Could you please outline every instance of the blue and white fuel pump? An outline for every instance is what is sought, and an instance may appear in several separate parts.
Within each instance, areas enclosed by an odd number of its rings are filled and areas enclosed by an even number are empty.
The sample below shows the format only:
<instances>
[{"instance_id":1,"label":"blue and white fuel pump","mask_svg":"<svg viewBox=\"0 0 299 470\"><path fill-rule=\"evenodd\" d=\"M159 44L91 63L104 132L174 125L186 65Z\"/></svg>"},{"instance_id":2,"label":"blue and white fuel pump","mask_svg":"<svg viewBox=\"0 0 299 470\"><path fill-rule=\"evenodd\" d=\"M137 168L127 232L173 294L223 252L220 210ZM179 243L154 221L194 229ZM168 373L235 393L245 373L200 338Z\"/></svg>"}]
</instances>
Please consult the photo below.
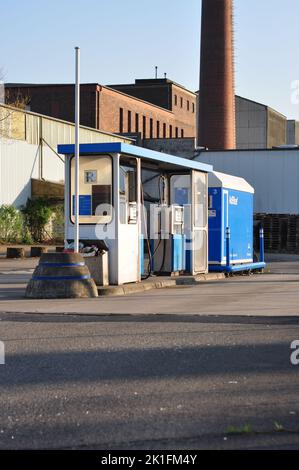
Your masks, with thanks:
<instances>
[{"instance_id":1,"label":"blue and white fuel pump","mask_svg":"<svg viewBox=\"0 0 299 470\"><path fill-rule=\"evenodd\" d=\"M104 242L108 249L109 283L115 285L141 281L143 273L147 271L149 264L144 255L144 246L151 247L149 220L144 214L142 208L144 204L156 203L167 207L161 211L169 214L169 224L167 228L170 236L166 251L160 251L161 243L155 254L149 252L149 257L166 272L180 272L185 270L185 258L184 247L185 235L188 239L189 264L186 268L191 274L205 273L208 269L207 256L208 245L207 234L207 223L208 209L207 205L208 173L212 171L212 166L201 163L119 142L80 145L79 188L79 238L81 243L96 244ZM65 238L67 244L74 241L75 172L74 145L60 145L57 152L65 155ZM163 180L164 190L162 205L155 182L155 191L150 195L149 184L145 180L153 180L157 177ZM183 208L180 199L182 191L188 194L187 208ZM143 178L144 174L151 174L150 178ZM174 191L174 181L178 182ZM188 224L186 224L186 214L188 214Z\"/></svg>"}]
</instances>

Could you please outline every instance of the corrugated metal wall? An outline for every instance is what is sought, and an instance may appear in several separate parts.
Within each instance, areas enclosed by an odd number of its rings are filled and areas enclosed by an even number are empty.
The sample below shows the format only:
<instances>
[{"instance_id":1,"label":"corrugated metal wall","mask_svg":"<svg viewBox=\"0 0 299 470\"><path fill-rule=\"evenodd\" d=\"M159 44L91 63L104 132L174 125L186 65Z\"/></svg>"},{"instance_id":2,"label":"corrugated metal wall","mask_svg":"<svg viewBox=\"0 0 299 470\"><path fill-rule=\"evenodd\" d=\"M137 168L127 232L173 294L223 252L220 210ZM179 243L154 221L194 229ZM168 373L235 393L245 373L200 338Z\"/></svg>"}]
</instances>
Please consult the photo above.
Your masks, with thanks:
<instances>
[{"instance_id":1,"label":"corrugated metal wall","mask_svg":"<svg viewBox=\"0 0 299 470\"><path fill-rule=\"evenodd\" d=\"M299 150L274 150L252 151L241 151L211 152L201 152L197 159L202 162L214 165L214 170L245 178L255 189L255 213L278 214L299 214Z\"/></svg>"},{"instance_id":2,"label":"corrugated metal wall","mask_svg":"<svg viewBox=\"0 0 299 470\"><path fill-rule=\"evenodd\" d=\"M251 149L266 148L267 146L267 108L263 105L242 98L238 96L236 98L236 120L237 142L237 149L246 149L253 148Z\"/></svg>"},{"instance_id":3,"label":"corrugated metal wall","mask_svg":"<svg viewBox=\"0 0 299 470\"><path fill-rule=\"evenodd\" d=\"M2 115L6 116L6 120L1 120L0 135L14 139L25 140L30 144L39 144L41 137L56 150L57 144L65 144L74 143L74 124L59 120L49 117L25 111L16 110L8 106L0 104L0 118ZM120 137L116 135L101 132L101 131L81 126L80 129L80 139L82 143L89 143L112 142L118 141L130 143L130 139Z\"/></svg>"},{"instance_id":4,"label":"corrugated metal wall","mask_svg":"<svg viewBox=\"0 0 299 470\"><path fill-rule=\"evenodd\" d=\"M287 121L285 117L271 108L268 108L268 117L267 140L267 147L270 148L286 144L287 140Z\"/></svg>"},{"instance_id":5,"label":"corrugated metal wall","mask_svg":"<svg viewBox=\"0 0 299 470\"><path fill-rule=\"evenodd\" d=\"M57 145L74 143L74 124L50 118L36 114L17 110L4 105L0 105L0 204L13 204L17 206L23 205L31 194L31 178L44 178L45 180L62 182L64 178L64 156L59 157L56 153ZM80 127L80 139L82 143L95 143L121 141L131 144L131 140L84 127Z\"/></svg>"},{"instance_id":6,"label":"corrugated metal wall","mask_svg":"<svg viewBox=\"0 0 299 470\"><path fill-rule=\"evenodd\" d=\"M30 145L23 141L5 141L1 140L0 143L0 204L12 204L18 207L26 203L27 200L31 193L31 178L39 178L39 149L37 145Z\"/></svg>"},{"instance_id":7,"label":"corrugated metal wall","mask_svg":"<svg viewBox=\"0 0 299 470\"><path fill-rule=\"evenodd\" d=\"M40 136L53 147L56 149L58 144L65 144L74 143L74 138L75 126L72 124L57 120L38 116L30 114L26 114L26 139L28 143L37 144L39 141ZM88 143L110 142L121 141L129 142L131 141L119 137L83 127L80 127L80 138L81 142Z\"/></svg>"}]
</instances>

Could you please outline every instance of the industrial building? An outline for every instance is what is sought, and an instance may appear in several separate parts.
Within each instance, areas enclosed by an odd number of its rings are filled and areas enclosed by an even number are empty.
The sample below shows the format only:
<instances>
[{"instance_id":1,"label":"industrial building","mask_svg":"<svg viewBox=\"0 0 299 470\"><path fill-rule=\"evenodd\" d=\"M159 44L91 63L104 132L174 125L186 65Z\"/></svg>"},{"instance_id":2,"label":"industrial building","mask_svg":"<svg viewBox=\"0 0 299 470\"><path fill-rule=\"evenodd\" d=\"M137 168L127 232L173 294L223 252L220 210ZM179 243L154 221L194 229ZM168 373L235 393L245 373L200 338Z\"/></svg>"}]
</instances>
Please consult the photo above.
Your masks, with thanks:
<instances>
[{"instance_id":1,"label":"industrial building","mask_svg":"<svg viewBox=\"0 0 299 470\"><path fill-rule=\"evenodd\" d=\"M143 138L166 138L193 137L195 133L195 104L196 98L195 94L165 79L156 81L150 80L143 81L143 90L151 88L153 98L151 102L139 97L132 96L118 89L97 84L81 84L81 105L80 120L82 125L90 127L106 132L133 135ZM74 122L74 85L61 84L57 85L47 84L42 85L30 84L6 84L5 88L6 94L6 100L8 104L20 98L26 100L28 108L32 111L67 121ZM154 84L159 82L160 86L157 90ZM140 81L137 80L137 89Z\"/></svg>"},{"instance_id":2,"label":"industrial building","mask_svg":"<svg viewBox=\"0 0 299 470\"><path fill-rule=\"evenodd\" d=\"M237 124L236 129L237 149L270 149L276 146L284 145L288 143L287 136L287 119L285 116L266 105L238 96L236 96L236 120Z\"/></svg>"},{"instance_id":3,"label":"industrial building","mask_svg":"<svg viewBox=\"0 0 299 470\"><path fill-rule=\"evenodd\" d=\"M186 140L186 146L190 147L190 142L195 142L196 132L197 94L168 79L163 79L136 80L134 84L122 85L113 85L106 87L96 84L81 84L81 124L88 127L111 133L121 134L134 138L139 144L154 149L160 148L163 152L170 147L170 153L178 154L176 149L178 142L171 142L172 139ZM291 121L287 122L287 118L268 106L236 95L235 100L236 124L236 149L270 148L281 145L299 143L298 123ZM13 102L17 97L26 100L28 109L34 112L74 123L74 85L44 85L6 84L7 102Z\"/></svg>"},{"instance_id":4,"label":"industrial building","mask_svg":"<svg viewBox=\"0 0 299 470\"><path fill-rule=\"evenodd\" d=\"M295 120L288 120L287 123L287 144L290 145L298 145L299 143L299 122Z\"/></svg>"}]
</instances>

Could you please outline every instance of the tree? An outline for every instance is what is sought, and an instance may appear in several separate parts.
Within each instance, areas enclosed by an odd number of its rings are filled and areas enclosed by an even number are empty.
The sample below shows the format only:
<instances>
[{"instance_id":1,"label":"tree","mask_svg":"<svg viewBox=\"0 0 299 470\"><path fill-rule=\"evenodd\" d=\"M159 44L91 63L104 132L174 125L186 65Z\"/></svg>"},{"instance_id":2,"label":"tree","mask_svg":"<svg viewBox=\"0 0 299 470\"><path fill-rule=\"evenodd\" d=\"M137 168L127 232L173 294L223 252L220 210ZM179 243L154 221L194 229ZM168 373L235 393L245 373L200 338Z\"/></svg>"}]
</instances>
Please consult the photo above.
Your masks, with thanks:
<instances>
[{"instance_id":1,"label":"tree","mask_svg":"<svg viewBox=\"0 0 299 470\"><path fill-rule=\"evenodd\" d=\"M19 110L24 110L30 101L29 96L24 96L16 89L12 96L8 91L9 90L5 90L4 81L4 74L3 69L0 69L0 138L11 138L15 134L16 126L16 116Z\"/></svg>"}]
</instances>

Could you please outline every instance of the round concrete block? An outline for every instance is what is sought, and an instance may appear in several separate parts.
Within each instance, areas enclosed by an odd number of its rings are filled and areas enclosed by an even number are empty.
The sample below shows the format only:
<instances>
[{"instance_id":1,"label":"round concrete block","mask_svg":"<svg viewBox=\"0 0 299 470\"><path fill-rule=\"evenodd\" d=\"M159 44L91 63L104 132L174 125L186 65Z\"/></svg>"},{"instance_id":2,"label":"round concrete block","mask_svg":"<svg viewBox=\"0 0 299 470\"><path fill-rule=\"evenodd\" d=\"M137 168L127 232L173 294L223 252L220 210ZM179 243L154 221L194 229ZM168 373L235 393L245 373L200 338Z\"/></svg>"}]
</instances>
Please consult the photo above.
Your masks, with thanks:
<instances>
[{"instance_id":1,"label":"round concrete block","mask_svg":"<svg viewBox=\"0 0 299 470\"><path fill-rule=\"evenodd\" d=\"M94 297L98 297L98 292L94 281L91 276L82 256L77 253L43 253L40 259L39 265L36 267L32 277L26 289L25 297L33 299L85 298Z\"/></svg>"},{"instance_id":2,"label":"round concrete block","mask_svg":"<svg viewBox=\"0 0 299 470\"><path fill-rule=\"evenodd\" d=\"M24 258L25 256L25 252L24 248L20 248L11 247L7 248L7 258Z\"/></svg>"},{"instance_id":3,"label":"round concrete block","mask_svg":"<svg viewBox=\"0 0 299 470\"><path fill-rule=\"evenodd\" d=\"M33 246L32 248L31 246L30 256L33 257L42 257L40 256L44 253L47 253L48 249L47 247L39 247Z\"/></svg>"}]
</instances>

